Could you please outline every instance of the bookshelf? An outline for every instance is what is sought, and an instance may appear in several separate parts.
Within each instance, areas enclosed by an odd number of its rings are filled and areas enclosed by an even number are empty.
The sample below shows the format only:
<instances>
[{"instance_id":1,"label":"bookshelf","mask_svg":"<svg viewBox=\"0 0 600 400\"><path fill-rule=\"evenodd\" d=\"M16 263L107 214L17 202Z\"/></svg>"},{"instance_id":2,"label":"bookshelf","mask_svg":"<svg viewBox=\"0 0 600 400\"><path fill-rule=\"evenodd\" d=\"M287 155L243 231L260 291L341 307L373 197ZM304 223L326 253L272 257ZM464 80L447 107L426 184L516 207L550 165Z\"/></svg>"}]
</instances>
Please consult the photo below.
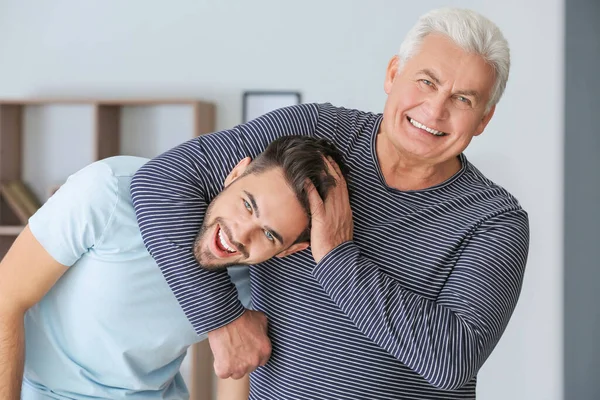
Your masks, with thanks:
<instances>
[{"instance_id":1,"label":"bookshelf","mask_svg":"<svg viewBox=\"0 0 600 400\"><path fill-rule=\"evenodd\" d=\"M215 131L215 107L212 103L191 99L87 99L47 98L45 99L0 99L0 186L15 182L21 182L23 177L23 135L25 108L30 106L83 105L92 107L93 151L93 160L98 160L120 154L121 120L123 107L151 107L168 105L189 106L192 110L193 137ZM190 400L208 400L213 398L212 389L212 356L207 340L193 346L188 355L190 359ZM23 216L14 212L10 202L0 194L0 261L3 257L24 227Z\"/></svg>"}]
</instances>

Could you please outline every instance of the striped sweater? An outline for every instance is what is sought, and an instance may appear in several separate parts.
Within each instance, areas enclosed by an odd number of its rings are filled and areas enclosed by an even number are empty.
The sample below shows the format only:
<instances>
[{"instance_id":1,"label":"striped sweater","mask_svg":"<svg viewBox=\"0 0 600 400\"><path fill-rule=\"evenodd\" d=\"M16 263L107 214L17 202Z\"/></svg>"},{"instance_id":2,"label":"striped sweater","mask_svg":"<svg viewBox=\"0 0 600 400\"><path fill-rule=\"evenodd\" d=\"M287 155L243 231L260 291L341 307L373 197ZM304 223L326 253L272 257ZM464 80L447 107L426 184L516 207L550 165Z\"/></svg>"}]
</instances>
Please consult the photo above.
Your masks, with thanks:
<instances>
[{"instance_id":1,"label":"striped sweater","mask_svg":"<svg viewBox=\"0 0 600 400\"><path fill-rule=\"evenodd\" d=\"M335 107L329 104L307 104L281 109L234 128L193 139L150 161L138 171L131 184L132 197L144 241L197 333L209 331L230 322L244 312L226 273L199 269L191 249L208 204L222 190L224 178L238 161L247 156L255 157L275 138L293 133L328 138L343 152L349 170L348 185L354 220L354 238L332 250L316 265L309 249L281 259L276 258L250 268L254 308L267 313L273 350L270 361L251 375L251 399L475 399L476 375L500 338L518 301L529 245L528 215L511 194L485 177L461 154L462 169L446 182L422 191L400 191L387 186L377 161L374 143L383 115Z\"/></svg>"}]
</instances>

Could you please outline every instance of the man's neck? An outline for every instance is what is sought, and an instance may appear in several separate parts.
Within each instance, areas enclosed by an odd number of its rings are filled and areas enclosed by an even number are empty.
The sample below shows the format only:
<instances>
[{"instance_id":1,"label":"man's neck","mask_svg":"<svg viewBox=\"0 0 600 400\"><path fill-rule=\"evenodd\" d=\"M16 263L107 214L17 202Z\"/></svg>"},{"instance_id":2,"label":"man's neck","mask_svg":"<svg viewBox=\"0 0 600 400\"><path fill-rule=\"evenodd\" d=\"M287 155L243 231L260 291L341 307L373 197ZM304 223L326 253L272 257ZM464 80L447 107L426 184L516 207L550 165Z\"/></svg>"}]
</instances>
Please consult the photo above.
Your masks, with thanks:
<instances>
[{"instance_id":1,"label":"man's neck","mask_svg":"<svg viewBox=\"0 0 600 400\"><path fill-rule=\"evenodd\" d=\"M405 191L412 190L423 190L440 184L449 179L461 169L461 163L458 157L454 157L439 164L431 164L421 160L414 159L404 156L390 143L386 141L382 134L378 136L376 143L376 150L378 162L384 178L387 185L396 189Z\"/></svg>"}]
</instances>

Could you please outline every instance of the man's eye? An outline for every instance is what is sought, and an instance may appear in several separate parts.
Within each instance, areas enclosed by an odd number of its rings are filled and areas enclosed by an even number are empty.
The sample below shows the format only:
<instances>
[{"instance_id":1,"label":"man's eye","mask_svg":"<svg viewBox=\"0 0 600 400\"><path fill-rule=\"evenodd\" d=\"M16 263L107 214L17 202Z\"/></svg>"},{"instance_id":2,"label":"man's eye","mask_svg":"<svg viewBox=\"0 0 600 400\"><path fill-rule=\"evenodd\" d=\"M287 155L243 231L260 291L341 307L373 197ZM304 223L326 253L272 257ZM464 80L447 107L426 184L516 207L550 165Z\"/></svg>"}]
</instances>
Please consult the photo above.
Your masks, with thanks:
<instances>
[{"instance_id":1,"label":"man's eye","mask_svg":"<svg viewBox=\"0 0 600 400\"><path fill-rule=\"evenodd\" d=\"M243 202L246 209L251 213L252 213L252 208L250 204L247 200L243 199Z\"/></svg>"},{"instance_id":2,"label":"man's eye","mask_svg":"<svg viewBox=\"0 0 600 400\"><path fill-rule=\"evenodd\" d=\"M459 95L460 96L456 96L456 104L458 108L467 109L473 108L472 107L472 103L470 99Z\"/></svg>"},{"instance_id":3,"label":"man's eye","mask_svg":"<svg viewBox=\"0 0 600 400\"><path fill-rule=\"evenodd\" d=\"M269 241L273 242L274 241L274 237L270 231L266 230L264 231L265 235Z\"/></svg>"},{"instance_id":4,"label":"man's eye","mask_svg":"<svg viewBox=\"0 0 600 400\"><path fill-rule=\"evenodd\" d=\"M426 79L422 79L421 81L426 85L429 86L433 86L433 83L430 81Z\"/></svg>"}]
</instances>

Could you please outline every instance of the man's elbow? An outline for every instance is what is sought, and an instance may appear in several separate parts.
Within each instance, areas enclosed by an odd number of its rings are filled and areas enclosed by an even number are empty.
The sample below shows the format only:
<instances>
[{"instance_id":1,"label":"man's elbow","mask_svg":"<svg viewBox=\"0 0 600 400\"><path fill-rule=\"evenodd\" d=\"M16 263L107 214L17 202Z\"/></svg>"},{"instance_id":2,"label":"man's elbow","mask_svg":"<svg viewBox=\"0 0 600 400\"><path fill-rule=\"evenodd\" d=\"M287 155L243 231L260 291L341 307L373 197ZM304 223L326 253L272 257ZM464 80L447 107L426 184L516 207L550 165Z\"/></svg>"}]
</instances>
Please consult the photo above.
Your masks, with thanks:
<instances>
[{"instance_id":1,"label":"man's elbow","mask_svg":"<svg viewBox=\"0 0 600 400\"><path fill-rule=\"evenodd\" d=\"M454 391L458 390L462 388L470 382L474 377L465 378L459 377L455 377L451 376L445 378L438 381L433 380L428 382L439 389L446 391Z\"/></svg>"},{"instance_id":2,"label":"man's elbow","mask_svg":"<svg viewBox=\"0 0 600 400\"><path fill-rule=\"evenodd\" d=\"M425 374L424 377L432 386L445 391L454 391L459 390L474 380L477 373L478 369L462 364L453 366L443 365L430 366L430 374Z\"/></svg>"}]
</instances>

